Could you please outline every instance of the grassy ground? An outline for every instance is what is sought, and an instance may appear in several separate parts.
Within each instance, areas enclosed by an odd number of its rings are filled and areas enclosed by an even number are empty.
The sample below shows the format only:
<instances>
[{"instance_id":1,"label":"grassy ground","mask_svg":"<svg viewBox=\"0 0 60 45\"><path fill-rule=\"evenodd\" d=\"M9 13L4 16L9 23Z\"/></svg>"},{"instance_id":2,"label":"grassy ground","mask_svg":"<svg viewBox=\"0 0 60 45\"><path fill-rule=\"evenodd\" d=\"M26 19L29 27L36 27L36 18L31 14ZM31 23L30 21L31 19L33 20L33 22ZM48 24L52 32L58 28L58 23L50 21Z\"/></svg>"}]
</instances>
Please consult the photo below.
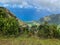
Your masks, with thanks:
<instances>
[{"instance_id":1,"label":"grassy ground","mask_svg":"<svg viewBox=\"0 0 60 45\"><path fill-rule=\"evenodd\" d=\"M0 45L60 45L60 40L58 39L41 39L34 37L26 38L28 37L20 37L16 38L0 38Z\"/></svg>"}]
</instances>

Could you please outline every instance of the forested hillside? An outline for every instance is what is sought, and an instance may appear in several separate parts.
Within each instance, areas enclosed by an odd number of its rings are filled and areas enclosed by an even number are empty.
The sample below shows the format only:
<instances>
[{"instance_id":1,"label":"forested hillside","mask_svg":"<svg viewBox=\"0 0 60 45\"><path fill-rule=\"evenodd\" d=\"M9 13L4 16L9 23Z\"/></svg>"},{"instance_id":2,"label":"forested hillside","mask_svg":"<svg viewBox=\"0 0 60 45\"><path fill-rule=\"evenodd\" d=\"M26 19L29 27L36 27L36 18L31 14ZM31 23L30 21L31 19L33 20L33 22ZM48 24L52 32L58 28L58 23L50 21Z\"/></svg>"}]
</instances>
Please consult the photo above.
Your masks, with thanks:
<instances>
[{"instance_id":1,"label":"forested hillside","mask_svg":"<svg viewBox=\"0 0 60 45\"><path fill-rule=\"evenodd\" d=\"M19 23L15 15L14 15L7 9L3 7L0 7L0 36L7 35L5 36L16 35L18 34Z\"/></svg>"}]
</instances>

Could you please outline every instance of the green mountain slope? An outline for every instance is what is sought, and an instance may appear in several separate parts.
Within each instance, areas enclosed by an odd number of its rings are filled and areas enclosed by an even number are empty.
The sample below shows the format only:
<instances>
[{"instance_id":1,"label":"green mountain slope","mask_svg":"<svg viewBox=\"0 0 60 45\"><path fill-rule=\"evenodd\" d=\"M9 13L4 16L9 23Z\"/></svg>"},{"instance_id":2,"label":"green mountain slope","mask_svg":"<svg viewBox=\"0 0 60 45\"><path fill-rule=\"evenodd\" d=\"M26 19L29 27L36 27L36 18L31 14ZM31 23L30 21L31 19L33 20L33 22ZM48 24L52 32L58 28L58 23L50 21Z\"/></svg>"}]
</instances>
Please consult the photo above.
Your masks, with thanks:
<instances>
[{"instance_id":1,"label":"green mountain slope","mask_svg":"<svg viewBox=\"0 0 60 45\"><path fill-rule=\"evenodd\" d=\"M1 17L6 18L15 18L19 23L19 25L25 25L23 24L25 23L20 20L11 12L6 8L2 7L0 7L0 19Z\"/></svg>"},{"instance_id":2,"label":"green mountain slope","mask_svg":"<svg viewBox=\"0 0 60 45\"><path fill-rule=\"evenodd\" d=\"M9 10L3 7L0 7L0 18L1 16L9 18L12 17L16 18L16 16L12 14Z\"/></svg>"}]
</instances>

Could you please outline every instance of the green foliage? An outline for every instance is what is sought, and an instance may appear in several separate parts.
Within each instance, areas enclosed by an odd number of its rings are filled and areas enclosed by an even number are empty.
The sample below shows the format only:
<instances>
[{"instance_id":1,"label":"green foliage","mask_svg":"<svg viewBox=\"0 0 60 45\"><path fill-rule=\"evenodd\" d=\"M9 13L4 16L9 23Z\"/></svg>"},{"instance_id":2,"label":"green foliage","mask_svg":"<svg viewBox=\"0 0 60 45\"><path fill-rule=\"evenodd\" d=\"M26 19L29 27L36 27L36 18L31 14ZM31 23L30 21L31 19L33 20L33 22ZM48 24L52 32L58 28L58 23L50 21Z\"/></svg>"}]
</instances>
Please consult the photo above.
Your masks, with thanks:
<instances>
[{"instance_id":1,"label":"green foliage","mask_svg":"<svg viewBox=\"0 0 60 45\"><path fill-rule=\"evenodd\" d=\"M57 25L53 24L47 24L49 23L45 21L44 24L39 25L41 26L34 25L31 27L27 26L29 25L24 26L24 25L19 27L19 24L17 19L16 18L16 17L10 15L13 15L9 12L7 12L7 10L1 8L0 11L0 35L5 36L12 36L10 35L17 36L18 34L22 34L32 36L38 35L38 37L49 38L54 38L52 37L56 38L60 38L60 29L57 29Z\"/></svg>"},{"instance_id":2,"label":"green foliage","mask_svg":"<svg viewBox=\"0 0 60 45\"><path fill-rule=\"evenodd\" d=\"M49 38L54 38L52 37L56 38L59 37L60 34L58 30L57 29L57 25L54 25L50 24L52 25L47 24L43 24L39 26L38 36L40 37Z\"/></svg>"},{"instance_id":3,"label":"green foliage","mask_svg":"<svg viewBox=\"0 0 60 45\"><path fill-rule=\"evenodd\" d=\"M4 18L8 16L4 9L0 9L0 18L3 17Z\"/></svg>"},{"instance_id":4,"label":"green foliage","mask_svg":"<svg viewBox=\"0 0 60 45\"><path fill-rule=\"evenodd\" d=\"M19 33L18 30L19 27L18 22L15 18L2 18L1 16L0 21L0 34L3 35L10 35L8 36L13 35L17 35Z\"/></svg>"}]
</instances>

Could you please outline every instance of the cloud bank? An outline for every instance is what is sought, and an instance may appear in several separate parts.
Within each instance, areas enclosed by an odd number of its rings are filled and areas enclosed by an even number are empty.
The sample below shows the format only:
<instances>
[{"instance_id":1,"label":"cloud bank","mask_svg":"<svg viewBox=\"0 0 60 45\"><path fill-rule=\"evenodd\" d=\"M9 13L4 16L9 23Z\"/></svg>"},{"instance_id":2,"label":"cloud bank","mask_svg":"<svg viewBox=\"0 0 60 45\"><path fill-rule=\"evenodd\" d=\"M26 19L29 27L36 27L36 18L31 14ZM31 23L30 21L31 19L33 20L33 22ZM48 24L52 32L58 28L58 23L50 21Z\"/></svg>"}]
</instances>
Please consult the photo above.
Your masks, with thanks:
<instances>
[{"instance_id":1,"label":"cloud bank","mask_svg":"<svg viewBox=\"0 0 60 45\"><path fill-rule=\"evenodd\" d=\"M15 7L24 8L36 8L38 12L40 9L45 9L51 12L53 12L60 11L60 0L0 0L0 3L3 3L4 8L5 7L10 7L8 6L15 8Z\"/></svg>"}]
</instances>

